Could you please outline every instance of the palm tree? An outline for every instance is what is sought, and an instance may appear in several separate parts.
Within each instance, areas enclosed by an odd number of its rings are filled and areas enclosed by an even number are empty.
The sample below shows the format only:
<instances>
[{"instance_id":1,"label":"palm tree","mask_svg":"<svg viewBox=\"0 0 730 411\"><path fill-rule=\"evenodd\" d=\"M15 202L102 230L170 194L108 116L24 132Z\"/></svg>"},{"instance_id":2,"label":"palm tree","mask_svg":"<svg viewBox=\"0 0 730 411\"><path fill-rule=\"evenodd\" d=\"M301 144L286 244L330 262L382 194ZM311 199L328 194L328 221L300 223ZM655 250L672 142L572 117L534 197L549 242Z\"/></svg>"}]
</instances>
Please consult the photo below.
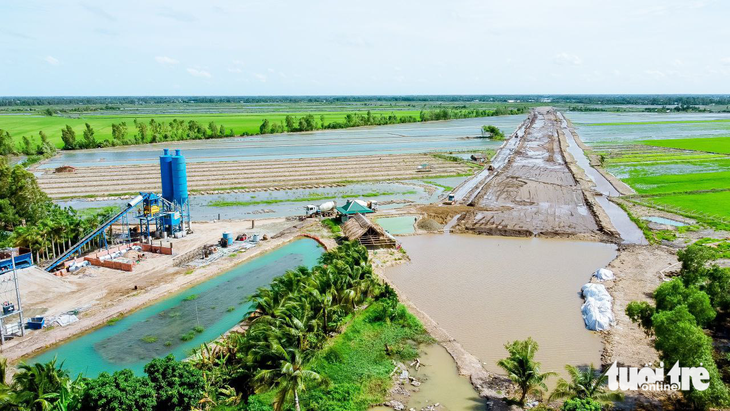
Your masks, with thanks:
<instances>
[{"instance_id":1,"label":"palm tree","mask_svg":"<svg viewBox=\"0 0 730 411\"><path fill-rule=\"evenodd\" d=\"M557 399L576 398L587 399L591 399L604 404L622 400L624 396L619 392L606 392L608 368L603 373L592 365L581 368L566 364L565 369L570 374L571 381L569 382L562 378L560 378L554 391L550 396L550 400Z\"/></svg>"},{"instance_id":2,"label":"palm tree","mask_svg":"<svg viewBox=\"0 0 730 411\"><path fill-rule=\"evenodd\" d=\"M524 405L527 394L540 395L548 389L545 383L548 377L555 375L553 372L541 373L540 368L541 364L535 361L534 357L538 349L538 345L531 337L526 340L522 341L517 340L511 343L506 344L505 347L509 353L509 357L498 361L496 364L506 371L509 377L520 389L521 393L517 403Z\"/></svg>"},{"instance_id":3,"label":"palm tree","mask_svg":"<svg viewBox=\"0 0 730 411\"><path fill-rule=\"evenodd\" d=\"M42 411L53 409L63 410L78 401L83 390L83 379L79 376L76 380L71 379L68 371L62 369L63 364L56 366L56 358L46 364L38 363L31 365L22 362L18 367L19 372L14 375L12 384L13 396L13 402L17 407L25 410Z\"/></svg>"},{"instance_id":4,"label":"palm tree","mask_svg":"<svg viewBox=\"0 0 730 411\"><path fill-rule=\"evenodd\" d=\"M308 383L318 383L322 380L319 374L311 370L306 369L300 351L296 349L285 349L280 345L276 344L271 347L275 355L279 356L279 362L275 368L258 370L254 378L254 383L256 387L256 392L259 393L274 389L277 391L273 405L275 411L281 411L286 403L293 399L296 410L301 411L299 393L305 390Z\"/></svg>"}]
</instances>

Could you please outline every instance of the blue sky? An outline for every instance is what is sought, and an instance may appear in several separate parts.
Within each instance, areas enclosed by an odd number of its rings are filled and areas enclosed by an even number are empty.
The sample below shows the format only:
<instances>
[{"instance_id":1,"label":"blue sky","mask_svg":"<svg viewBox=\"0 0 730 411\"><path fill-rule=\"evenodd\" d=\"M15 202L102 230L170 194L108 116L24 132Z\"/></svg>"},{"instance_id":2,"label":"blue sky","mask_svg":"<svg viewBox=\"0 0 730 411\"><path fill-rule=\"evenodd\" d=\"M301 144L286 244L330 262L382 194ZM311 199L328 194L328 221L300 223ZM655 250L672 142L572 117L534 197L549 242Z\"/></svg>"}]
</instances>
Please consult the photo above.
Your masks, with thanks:
<instances>
[{"instance_id":1,"label":"blue sky","mask_svg":"<svg viewBox=\"0 0 730 411\"><path fill-rule=\"evenodd\" d=\"M1 0L0 5L0 95L268 95L393 94L602 93L730 93L730 2L719 0L673 0L429 1L245 1L147 1Z\"/></svg>"}]
</instances>

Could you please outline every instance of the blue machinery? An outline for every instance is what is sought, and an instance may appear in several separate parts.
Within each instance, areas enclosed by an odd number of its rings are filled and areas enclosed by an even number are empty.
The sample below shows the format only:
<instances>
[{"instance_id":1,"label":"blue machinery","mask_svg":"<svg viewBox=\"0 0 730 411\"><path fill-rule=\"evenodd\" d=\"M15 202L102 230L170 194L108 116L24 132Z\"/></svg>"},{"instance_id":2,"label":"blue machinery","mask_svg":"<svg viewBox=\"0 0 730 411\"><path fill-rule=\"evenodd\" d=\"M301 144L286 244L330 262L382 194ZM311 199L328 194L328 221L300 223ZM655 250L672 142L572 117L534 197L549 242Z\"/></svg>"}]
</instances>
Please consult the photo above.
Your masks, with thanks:
<instances>
[{"instance_id":1,"label":"blue machinery","mask_svg":"<svg viewBox=\"0 0 730 411\"><path fill-rule=\"evenodd\" d=\"M190 231L190 215L187 184L186 164L184 156L177 149L172 156L167 148L160 157L160 163L162 190L162 196L152 193L142 192L126 204L125 208L89 233L73 246L54 260L45 269L50 272L79 251L85 245L94 239L101 236L101 241L104 247L108 248L107 231L114 223L120 222L122 226L122 239L126 242L131 242L134 233L144 241L149 240L153 237L163 238L168 235L178 237L183 236L186 231L184 227L186 223ZM129 225L128 213L141 205L135 217L139 222L138 230L132 230Z\"/></svg>"}]
</instances>

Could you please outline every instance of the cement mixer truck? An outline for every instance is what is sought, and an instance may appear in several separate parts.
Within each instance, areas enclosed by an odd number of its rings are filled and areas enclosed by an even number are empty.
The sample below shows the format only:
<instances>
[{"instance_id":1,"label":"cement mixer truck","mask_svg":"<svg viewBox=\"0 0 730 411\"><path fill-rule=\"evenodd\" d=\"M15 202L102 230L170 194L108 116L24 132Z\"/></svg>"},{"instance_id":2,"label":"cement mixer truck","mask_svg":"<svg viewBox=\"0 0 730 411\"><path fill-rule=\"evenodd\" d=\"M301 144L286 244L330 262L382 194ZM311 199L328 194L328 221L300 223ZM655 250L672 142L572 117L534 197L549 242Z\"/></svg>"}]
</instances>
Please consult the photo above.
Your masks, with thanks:
<instances>
[{"instance_id":1,"label":"cement mixer truck","mask_svg":"<svg viewBox=\"0 0 730 411\"><path fill-rule=\"evenodd\" d=\"M334 201L330 201L317 205L308 205L304 207L306 216L332 216L335 214L336 202Z\"/></svg>"}]
</instances>

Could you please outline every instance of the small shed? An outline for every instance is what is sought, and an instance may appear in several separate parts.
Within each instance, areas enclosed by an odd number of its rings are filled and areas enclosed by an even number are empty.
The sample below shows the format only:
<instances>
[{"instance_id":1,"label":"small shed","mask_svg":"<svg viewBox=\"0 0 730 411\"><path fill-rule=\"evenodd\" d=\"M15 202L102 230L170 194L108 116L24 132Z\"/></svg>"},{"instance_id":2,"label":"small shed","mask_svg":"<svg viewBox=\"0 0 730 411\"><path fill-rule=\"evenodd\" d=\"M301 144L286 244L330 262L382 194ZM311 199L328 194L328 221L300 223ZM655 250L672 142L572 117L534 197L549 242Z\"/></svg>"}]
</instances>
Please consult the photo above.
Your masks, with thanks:
<instances>
[{"instance_id":1,"label":"small shed","mask_svg":"<svg viewBox=\"0 0 730 411\"><path fill-rule=\"evenodd\" d=\"M479 163L483 163L486 162L486 157L484 154L478 153L476 153L471 155L471 160Z\"/></svg>"},{"instance_id":2,"label":"small shed","mask_svg":"<svg viewBox=\"0 0 730 411\"><path fill-rule=\"evenodd\" d=\"M53 171L56 173L72 173L76 171L76 168L72 166L68 165L64 165L59 167L58 167Z\"/></svg>"},{"instance_id":3,"label":"small shed","mask_svg":"<svg viewBox=\"0 0 730 411\"><path fill-rule=\"evenodd\" d=\"M340 215L343 222L348 221L349 217L360 214L364 214L373 213L373 210L353 200L349 200L342 206L336 208Z\"/></svg>"},{"instance_id":4,"label":"small shed","mask_svg":"<svg viewBox=\"0 0 730 411\"><path fill-rule=\"evenodd\" d=\"M381 227L371 221L361 214L356 214L341 226L344 235L348 240L353 241L357 240L362 245L368 248L392 248L396 247L397 243L396 239Z\"/></svg>"}]
</instances>

